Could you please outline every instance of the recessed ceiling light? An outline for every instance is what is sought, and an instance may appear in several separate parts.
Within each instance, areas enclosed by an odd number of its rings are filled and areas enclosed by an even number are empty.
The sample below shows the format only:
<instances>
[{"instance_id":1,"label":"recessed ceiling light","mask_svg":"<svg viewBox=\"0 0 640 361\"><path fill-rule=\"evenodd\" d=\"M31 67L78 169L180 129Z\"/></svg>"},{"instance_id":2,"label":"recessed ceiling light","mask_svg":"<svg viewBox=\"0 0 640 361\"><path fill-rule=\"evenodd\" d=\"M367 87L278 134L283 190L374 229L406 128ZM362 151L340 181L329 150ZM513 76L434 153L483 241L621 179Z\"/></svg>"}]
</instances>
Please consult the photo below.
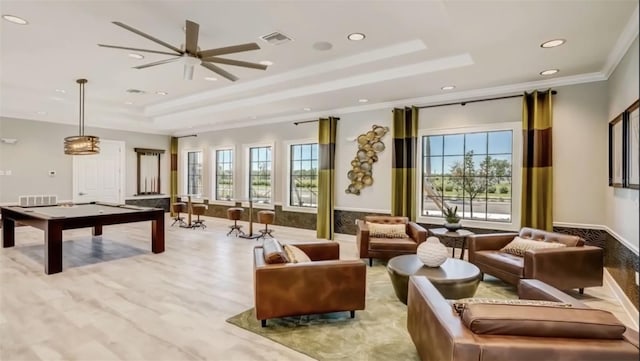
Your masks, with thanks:
<instances>
[{"instance_id":1,"label":"recessed ceiling light","mask_svg":"<svg viewBox=\"0 0 640 361\"><path fill-rule=\"evenodd\" d=\"M455 86L451 85L447 86L440 87L442 88L440 89L446 91L455 89Z\"/></svg>"},{"instance_id":2,"label":"recessed ceiling light","mask_svg":"<svg viewBox=\"0 0 640 361\"><path fill-rule=\"evenodd\" d=\"M157 91L156 94L159 95L164 96L168 95L168 92L162 91Z\"/></svg>"},{"instance_id":3,"label":"recessed ceiling light","mask_svg":"<svg viewBox=\"0 0 640 361\"><path fill-rule=\"evenodd\" d=\"M311 111L311 108L307 107L303 108L304 111Z\"/></svg>"},{"instance_id":4,"label":"recessed ceiling light","mask_svg":"<svg viewBox=\"0 0 640 361\"><path fill-rule=\"evenodd\" d=\"M132 105L135 104L131 101L125 101L124 104L128 105Z\"/></svg>"},{"instance_id":5,"label":"recessed ceiling light","mask_svg":"<svg viewBox=\"0 0 640 361\"><path fill-rule=\"evenodd\" d=\"M557 69L547 69L549 70L545 70L541 72L540 71L540 75L546 76L555 74L559 72L559 70Z\"/></svg>"},{"instance_id":6,"label":"recessed ceiling light","mask_svg":"<svg viewBox=\"0 0 640 361\"><path fill-rule=\"evenodd\" d=\"M350 33L347 38L350 40L355 41L359 41L365 39L365 34L361 33Z\"/></svg>"},{"instance_id":7,"label":"recessed ceiling light","mask_svg":"<svg viewBox=\"0 0 640 361\"><path fill-rule=\"evenodd\" d=\"M263 60L258 63L266 66L270 66L274 64L272 61L267 60Z\"/></svg>"},{"instance_id":8,"label":"recessed ceiling light","mask_svg":"<svg viewBox=\"0 0 640 361\"><path fill-rule=\"evenodd\" d=\"M58 93L65 94L66 92L65 90L61 89L55 89L55 92Z\"/></svg>"},{"instance_id":9,"label":"recessed ceiling light","mask_svg":"<svg viewBox=\"0 0 640 361\"><path fill-rule=\"evenodd\" d=\"M12 23L22 25L27 25L28 23L28 21L19 17L13 15L5 14L7 15L2 15L3 19Z\"/></svg>"},{"instance_id":10,"label":"recessed ceiling light","mask_svg":"<svg viewBox=\"0 0 640 361\"><path fill-rule=\"evenodd\" d=\"M214 77L205 77L204 79L208 81L217 81L218 79Z\"/></svg>"},{"instance_id":11,"label":"recessed ceiling light","mask_svg":"<svg viewBox=\"0 0 640 361\"><path fill-rule=\"evenodd\" d=\"M358 102L363 103L367 103L368 101L368 99L362 98L358 100Z\"/></svg>"},{"instance_id":12,"label":"recessed ceiling light","mask_svg":"<svg viewBox=\"0 0 640 361\"><path fill-rule=\"evenodd\" d=\"M545 42L540 45L540 47L545 48L551 48L559 46L564 44L567 41L564 39L554 39Z\"/></svg>"},{"instance_id":13,"label":"recessed ceiling light","mask_svg":"<svg viewBox=\"0 0 640 361\"><path fill-rule=\"evenodd\" d=\"M144 56L140 54L134 53L129 53L128 56L135 59L144 59Z\"/></svg>"},{"instance_id":14,"label":"recessed ceiling light","mask_svg":"<svg viewBox=\"0 0 640 361\"><path fill-rule=\"evenodd\" d=\"M37 114L40 115L45 115L48 113L45 111L38 111Z\"/></svg>"}]
</instances>

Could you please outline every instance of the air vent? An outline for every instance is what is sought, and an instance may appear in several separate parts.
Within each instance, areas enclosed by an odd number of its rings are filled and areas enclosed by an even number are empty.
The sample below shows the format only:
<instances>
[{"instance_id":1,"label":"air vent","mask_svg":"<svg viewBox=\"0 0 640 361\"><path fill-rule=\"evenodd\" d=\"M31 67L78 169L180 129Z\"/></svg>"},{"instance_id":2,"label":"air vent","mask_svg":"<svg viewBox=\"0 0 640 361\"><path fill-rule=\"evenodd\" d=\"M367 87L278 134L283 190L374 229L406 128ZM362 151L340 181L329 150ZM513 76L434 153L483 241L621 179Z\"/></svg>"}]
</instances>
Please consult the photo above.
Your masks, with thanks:
<instances>
[{"instance_id":1,"label":"air vent","mask_svg":"<svg viewBox=\"0 0 640 361\"><path fill-rule=\"evenodd\" d=\"M260 37L260 40L261 39L266 42L273 45L279 45L288 42L292 41L292 39L284 34L283 34L279 32L274 32Z\"/></svg>"},{"instance_id":2,"label":"air vent","mask_svg":"<svg viewBox=\"0 0 640 361\"><path fill-rule=\"evenodd\" d=\"M137 89L127 89L126 91L127 93L140 94L144 94L145 92L145 91Z\"/></svg>"}]
</instances>

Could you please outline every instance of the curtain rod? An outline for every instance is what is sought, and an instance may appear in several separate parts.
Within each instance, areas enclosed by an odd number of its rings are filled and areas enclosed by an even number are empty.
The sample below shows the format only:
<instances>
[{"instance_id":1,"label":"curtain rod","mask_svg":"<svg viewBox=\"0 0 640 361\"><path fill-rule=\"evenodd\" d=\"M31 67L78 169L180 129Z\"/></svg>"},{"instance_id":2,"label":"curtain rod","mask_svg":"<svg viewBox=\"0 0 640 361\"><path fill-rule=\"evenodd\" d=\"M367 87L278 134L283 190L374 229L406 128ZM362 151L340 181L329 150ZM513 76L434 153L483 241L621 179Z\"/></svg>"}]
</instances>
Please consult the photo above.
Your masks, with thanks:
<instances>
[{"instance_id":1,"label":"curtain rod","mask_svg":"<svg viewBox=\"0 0 640 361\"><path fill-rule=\"evenodd\" d=\"M316 120L310 120L294 122L293 124L297 126L297 125L307 123L318 122L318 119L314 119Z\"/></svg>"},{"instance_id":2,"label":"curtain rod","mask_svg":"<svg viewBox=\"0 0 640 361\"><path fill-rule=\"evenodd\" d=\"M197 137L197 134L192 134L190 135L176 136L175 138L181 139L179 138L193 137Z\"/></svg>"},{"instance_id":3,"label":"curtain rod","mask_svg":"<svg viewBox=\"0 0 640 361\"><path fill-rule=\"evenodd\" d=\"M488 101L505 99L521 97L523 96L523 94L520 94L516 95L506 96L480 99L465 101L440 104L439 104L424 106L417 106L418 109L422 109L429 108L444 106L453 105L458 105L464 106L469 103L481 102ZM551 94L556 96L557 92L557 91L552 89Z\"/></svg>"}]
</instances>

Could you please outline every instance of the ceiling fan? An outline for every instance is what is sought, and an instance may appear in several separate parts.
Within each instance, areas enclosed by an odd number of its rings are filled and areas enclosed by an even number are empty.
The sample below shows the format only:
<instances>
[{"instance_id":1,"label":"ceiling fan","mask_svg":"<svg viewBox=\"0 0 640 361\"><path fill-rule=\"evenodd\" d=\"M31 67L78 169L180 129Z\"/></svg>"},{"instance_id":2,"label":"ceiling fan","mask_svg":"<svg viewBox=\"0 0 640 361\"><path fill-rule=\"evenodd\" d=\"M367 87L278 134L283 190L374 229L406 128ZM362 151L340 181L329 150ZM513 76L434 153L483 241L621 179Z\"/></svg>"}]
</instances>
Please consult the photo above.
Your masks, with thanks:
<instances>
[{"instance_id":1,"label":"ceiling fan","mask_svg":"<svg viewBox=\"0 0 640 361\"><path fill-rule=\"evenodd\" d=\"M217 56L247 51L260 49L257 43L248 43L225 47L199 51L198 42L199 24L186 19L185 33L186 33L184 49L178 48L123 23L114 21L114 24L163 46L173 51L173 53L168 52L111 45L98 44L98 46L110 48L129 50L174 56L172 58L158 61L134 67L136 69L142 69L154 66L182 60L184 63L184 79L192 80L195 65L201 65L227 79L234 81L238 79L236 76L213 64L214 63L230 65L264 70L268 67L266 65L224 58Z\"/></svg>"}]
</instances>

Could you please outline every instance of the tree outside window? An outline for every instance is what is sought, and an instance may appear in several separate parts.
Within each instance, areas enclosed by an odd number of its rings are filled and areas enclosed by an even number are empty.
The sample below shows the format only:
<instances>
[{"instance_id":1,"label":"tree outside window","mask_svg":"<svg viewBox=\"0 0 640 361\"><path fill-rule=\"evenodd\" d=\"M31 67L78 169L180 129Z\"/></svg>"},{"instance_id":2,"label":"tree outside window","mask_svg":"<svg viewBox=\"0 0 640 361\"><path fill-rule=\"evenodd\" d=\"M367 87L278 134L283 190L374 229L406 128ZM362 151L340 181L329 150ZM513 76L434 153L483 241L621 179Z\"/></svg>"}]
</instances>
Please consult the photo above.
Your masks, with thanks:
<instances>
[{"instance_id":1,"label":"tree outside window","mask_svg":"<svg viewBox=\"0 0 640 361\"><path fill-rule=\"evenodd\" d=\"M250 148L250 153L249 190L250 197L254 202L263 203L271 203L272 181L271 177L272 157L272 153L270 145L264 147L254 147Z\"/></svg>"},{"instance_id":2,"label":"tree outside window","mask_svg":"<svg viewBox=\"0 0 640 361\"><path fill-rule=\"evenodd\" d=\"M216 150L216 184L215 199L229 201L234 197L233 190L234 185L233 180L234 175L233 170L233 149L225 149L223 150Z\"/></svg>"},{"instance_id":3,"label":"tree outside window","mask_svg":"<svg viewBox=\"0 0 640 361\"><path fill-rule=\"evenodd\" d=\"M187 193L190 194L199 195L203 194L203 177L202 173L203 165L203 159L201 151L193 151L187 153Z\"/></svg>"}]
</instances>

